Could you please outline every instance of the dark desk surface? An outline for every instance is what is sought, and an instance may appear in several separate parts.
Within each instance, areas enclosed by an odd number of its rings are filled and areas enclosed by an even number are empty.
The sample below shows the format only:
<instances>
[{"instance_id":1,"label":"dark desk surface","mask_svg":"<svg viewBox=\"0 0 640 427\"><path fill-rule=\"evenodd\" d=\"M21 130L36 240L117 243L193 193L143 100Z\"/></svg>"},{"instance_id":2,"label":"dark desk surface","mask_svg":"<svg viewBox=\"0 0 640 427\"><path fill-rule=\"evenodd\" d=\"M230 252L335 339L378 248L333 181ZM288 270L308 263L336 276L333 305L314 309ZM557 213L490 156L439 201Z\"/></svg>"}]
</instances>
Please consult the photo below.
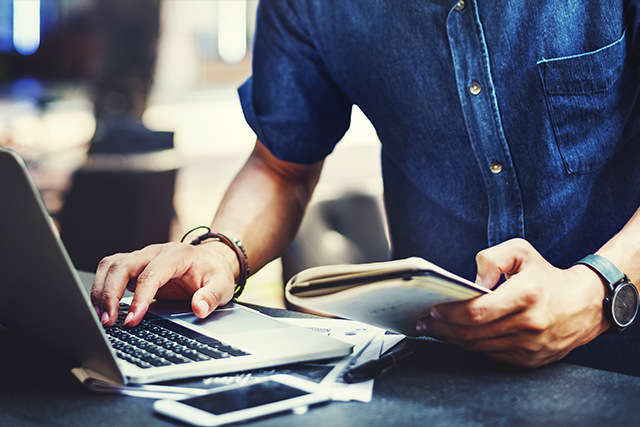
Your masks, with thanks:
<instances>
[{"instance_id":1,"label":"dark desk surface","mask_svg":"<svg viewBox=\"0 0 640 427\"><path fill-rule=\"evenodd\" d=\"M400 365L376 380L372 402L367 404L355 402L334 402L311 408L305 415L284 414L261 419L247 424L253 426L376 426L380 425L425 426L505 426L524 425L547 426L640 426L640 378L559 363L532 371L512 369L443 343L419 340L414 342L416 353ZM0 329L0 426L14 427L33 426L174 426L183 425L155 415L152 408L153 400L147 399L92 393L81 386L69 371L70 366L41 348L31 348L8 331ZM287 312L272 311L281 315Z\"/></svg>"}]
</instances>

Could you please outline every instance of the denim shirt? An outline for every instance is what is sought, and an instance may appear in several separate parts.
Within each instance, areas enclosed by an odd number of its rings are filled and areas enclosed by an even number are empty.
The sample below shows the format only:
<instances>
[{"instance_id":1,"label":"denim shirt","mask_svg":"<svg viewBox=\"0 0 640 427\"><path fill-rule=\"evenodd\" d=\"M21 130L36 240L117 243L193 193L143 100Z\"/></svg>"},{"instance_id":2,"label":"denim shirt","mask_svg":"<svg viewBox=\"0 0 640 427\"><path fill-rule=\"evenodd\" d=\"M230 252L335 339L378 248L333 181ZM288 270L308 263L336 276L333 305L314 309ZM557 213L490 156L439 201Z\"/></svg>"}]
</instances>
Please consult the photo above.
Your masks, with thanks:
<instances>
[{"instance_id":1,"label":"denim shirt","mask_svg":"<svg viewBox=\"0 0 640 427\"><path fill-rule=\"evenodd\" d=\"M463 0L261 0L258 14L252 76L239 90L245 117L259 138L279 159L308 164L325 158L348 129L352 104L358 105L375 127L381 142L386 207L394 257L421 256L467 278L475 279L475 253L513 237L526 238L550 262L563 269L600 247L626 224L640 204L640 178L638 40L638 1L608 0Z\"/></svg>"}]
</instances>

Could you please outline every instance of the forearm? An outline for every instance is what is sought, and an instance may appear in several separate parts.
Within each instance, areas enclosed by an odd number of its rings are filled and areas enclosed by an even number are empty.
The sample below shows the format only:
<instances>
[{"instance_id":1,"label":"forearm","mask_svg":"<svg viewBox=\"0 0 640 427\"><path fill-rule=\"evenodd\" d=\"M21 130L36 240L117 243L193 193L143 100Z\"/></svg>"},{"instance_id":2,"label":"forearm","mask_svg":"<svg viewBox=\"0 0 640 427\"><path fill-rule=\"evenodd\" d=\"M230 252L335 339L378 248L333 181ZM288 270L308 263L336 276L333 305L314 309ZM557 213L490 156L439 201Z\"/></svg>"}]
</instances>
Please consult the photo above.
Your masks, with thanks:
<instances>
[{"instance_id":1,"label":"forearm","mask_svg":"<svg viewBox=\"0 0 640 427\"><path fill-rule=\"evenodd\" d=\"M256 147L245 165L236 177L227 191L212 223L212 229L227 235L241 240L247 252L251 272L255 272L282 253L293 239L296 234L308 203L319 177L322 166L322 162L311 165L300 165L282 161L276 158L258 141Z\"/></svg>"}]
</instances>

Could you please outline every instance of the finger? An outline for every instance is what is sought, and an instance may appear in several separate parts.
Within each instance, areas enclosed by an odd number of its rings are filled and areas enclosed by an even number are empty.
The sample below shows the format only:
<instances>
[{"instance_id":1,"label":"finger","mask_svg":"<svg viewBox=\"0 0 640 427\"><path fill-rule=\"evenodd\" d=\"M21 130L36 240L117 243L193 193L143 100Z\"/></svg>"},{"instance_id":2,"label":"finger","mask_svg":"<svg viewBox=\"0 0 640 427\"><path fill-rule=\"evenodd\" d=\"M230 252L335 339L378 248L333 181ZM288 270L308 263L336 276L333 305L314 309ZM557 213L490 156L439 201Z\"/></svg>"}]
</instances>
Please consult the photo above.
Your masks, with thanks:
<instances>
[{"instance_id":1,"label":"finger","mask_svg":"<svg viewBox=\"0 0 640 427\"><path fill-rule=\"evenodd\" d=\"M490 354L501 355L500 360L519 365L526 366L535 362L531 361L543 357L543 347L533 334L504 330L499 327L495 328L485 327L463 327L441 324L440 327L433 327L429 335L458 346L468 351L481 352Z\"/></svg>"},{"instance_id":2,"label":"finger","mask_svg":"<svg viewBox=\"0 0 640 427\"><path fill-rule=\"evenodd\" d=\"M508 278L513 275L518 273L532 256L538 253L525 239L512 239L505 242L482 251L476 255L477 271L476 283L488 288L493 289L497 284L503 274Z\"/></svg>"},{"instance_id":3,"label":"finger","mask_svg":"<svg viewBox=\"0 0 640 427\"><path fill-rule=\"evenodd\" d=\"M201 318L205 318L219 306L227 303L233 297L234 281L232 277L219 275L205 279L204 286L195 292L192 298L192 308L195 315Z\"/></svg>"},{"instance_id":4,"label":"finger","mask_svg":"<svg viewBox=\"0 0 640 427\"><path fill-rule=\"evenodd\" d=\"M493 292L470 300L440 304L431 308L430 315L433 319L455 325L484 325L521 312L534 305L542 297L537 291L537 287L526 280L526 278L512 277L499 288Z\"/></svg>"},{"instance_id":5,"label":"finger","mask_svg":"<svg viewBox=\"0 0 640 427\"><path fill-rule=\"evenodd\" d=\"M125 254L115 254L101 260L95 275L91 292L91 300L102 323L109 326L114 324L117 319L118 306L120 298L124 292L123 287L113 280L114 276L110 273L118 266Z\"/></svg>"},{"instance_id":6,"label":"finger","mask_svg":"<svg viewBox=\"0 0 640 427\"><path fill-rule=\"evenodd\" d=\"M101 297L100 302L100 308L102 312L101 320L104 325L110 326L116 323L119 303L130 280L138 276L147 264L153 257L152 251L144 249L127 254L122 254L113 257L107 270Z\"/></svg>"},{"instance_id":7,"label":"finger","mask_svg":"<svg viewBox=\"0 0 640 427\"><path fill-rule=\"evenodd\" d=\"M116 254L111 256L103 258L100 262L98 266L94 277L90 294L90 298L93 306L95 307L98 312L98 316L101 313L99 313L102 301L102 295L104 288L108 270L111 264L117 257L121 256L121 254Z\"/></svg>"},{"instance_id":8,"label":"finger","mask_svg":"<svg viewBox=\"0 0 640 427\"><path fill-rule=\"evenodd\" d=\"M437 320L431 317L426 317L419 320L416 325L416 329L419 334L425 335L451 342L455 341L459 345L466 347L463 343L487 339L493 339L505 336L513 335L519 331L518 324L514 321L507 321L503 320L480 325L470 325L452 324Z\"/></svg>"},{"instance_id":9,"label":"finger","mask_svg":"<svg viewBox=\"0 0 640 427\"><path fill-rule=\"evenodd\" d=\"M184 256L180 256L172 245L159 248L151 248L142 260L147 261L140 264L144 264L143 268L136 274L137 278L133 298L130 305L130 308L124 323L127 326L135 326L141 321L147 311L149 306L159 289L170 281L183 275L190 265L189 261L184 259ZM147 247L140 252L147 251Z\"/></svg>"},{"instance_id":10,"label":"finger","mask_svg":"<svg viewBox=\"0 0 640 427\"><path fill-rule=\"evenodd\" d=\"M125 320L125 325L132 326L139 324L153 299L160 296L174 300L189 299L197 289L203 287L206 282L204 278L211 271L198 265L194 247L178 243L169 243L162 245L156 245L153 251L148 250L153 256L137 277L134 295L131 303L129 312ZM213 305L212 311L217 306Z\"/></svg>"}]
</instances>

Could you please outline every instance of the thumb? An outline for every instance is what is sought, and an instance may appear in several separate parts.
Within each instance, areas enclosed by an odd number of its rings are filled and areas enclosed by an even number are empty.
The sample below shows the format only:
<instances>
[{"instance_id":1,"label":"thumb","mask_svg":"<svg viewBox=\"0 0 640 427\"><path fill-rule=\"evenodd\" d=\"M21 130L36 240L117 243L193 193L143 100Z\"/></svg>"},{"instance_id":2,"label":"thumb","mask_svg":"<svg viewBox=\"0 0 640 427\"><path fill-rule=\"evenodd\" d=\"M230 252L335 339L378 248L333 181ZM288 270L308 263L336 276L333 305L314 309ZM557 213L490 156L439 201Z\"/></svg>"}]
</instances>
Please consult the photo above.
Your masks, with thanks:
<instances>
[{"instance_id":1,"label":"thumb","mask_svg":"<svg viewBox=\"0 0 640 427\"><path fill-rule=\"evenodd\" d=\"M523 265L535 250L530 243L522 239L512 239L482 251L476 255L477 271L476 284L489 288L495 287L503 273L508 278L512 275L516 274L521 270Z\"/></svg>"},{"instance_id":2,"label":"thumb","mask_svg":"<svg viewBox=\"0 0 640 427\"><path fill-rule=\"evenodd\" d=\"M195 315L200 318L205 318L219 306L231 299L230 297L223 301L223 297L214 285L207 285L197 290L193 295L191 305L192 305L192 309Z\"/></svg>"}]
</instances>

